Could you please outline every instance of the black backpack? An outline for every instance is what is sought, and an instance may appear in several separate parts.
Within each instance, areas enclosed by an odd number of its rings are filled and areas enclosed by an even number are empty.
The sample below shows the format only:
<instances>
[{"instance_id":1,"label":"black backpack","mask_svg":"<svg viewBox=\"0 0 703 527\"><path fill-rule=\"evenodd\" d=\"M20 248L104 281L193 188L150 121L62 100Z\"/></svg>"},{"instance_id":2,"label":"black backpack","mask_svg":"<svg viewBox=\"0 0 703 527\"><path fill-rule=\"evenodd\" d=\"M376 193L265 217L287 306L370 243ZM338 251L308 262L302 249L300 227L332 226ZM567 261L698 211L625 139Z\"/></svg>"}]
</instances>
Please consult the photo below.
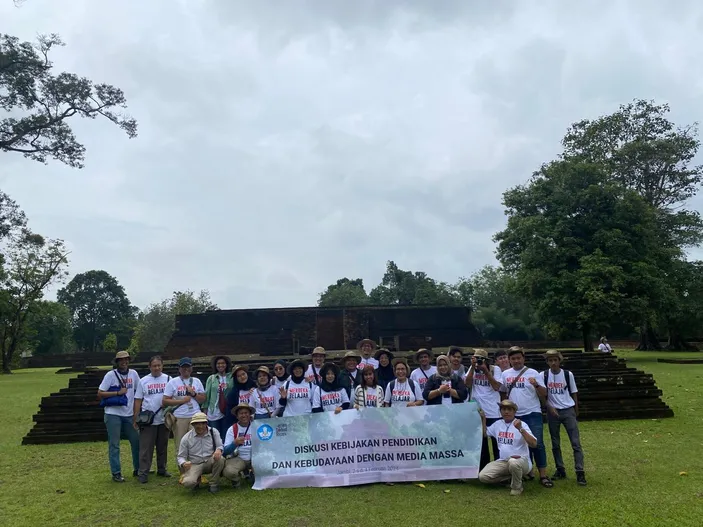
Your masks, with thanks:
<instances>
[{"instance_id":1,"label":"black backpack","mask_svg":"<svg viewBox=\"0 0 703 527\"><path fill-rule=\"evenodd\" d=\"M564 374L566 387L569 396L571 396L570 379L570 373L567 369L561 368L561 370ZM544 371L544 383L548 390L548 375L550 371L550 369L548 369Z\"/></svg>"},{"instance_id":2,"label":"black backpack","mask_svg":"<svg viewBox=\"0 0 703 527\"><path fill-rule=\"evenodd\" d=\"M410 378L408 376L407 380L409 384L410 388L413 393L414 396L415 393L415 385L414 381ZM391 395L396 383L396 379L394 379L389 383L388 387L389 391L390 389ZM389 406L392 406L392 396L389 402Z\"/></svg>"}]
</instances>

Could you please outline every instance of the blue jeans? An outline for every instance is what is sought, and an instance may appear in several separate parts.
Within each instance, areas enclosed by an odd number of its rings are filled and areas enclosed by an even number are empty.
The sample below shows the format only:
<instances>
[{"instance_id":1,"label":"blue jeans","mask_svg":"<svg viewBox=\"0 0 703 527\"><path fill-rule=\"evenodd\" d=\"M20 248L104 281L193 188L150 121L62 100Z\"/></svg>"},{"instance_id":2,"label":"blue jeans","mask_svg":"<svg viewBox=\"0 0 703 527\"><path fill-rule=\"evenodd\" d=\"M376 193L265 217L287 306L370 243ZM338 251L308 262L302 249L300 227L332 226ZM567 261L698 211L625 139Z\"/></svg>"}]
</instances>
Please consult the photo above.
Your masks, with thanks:
<instances>
[{"instance_id":1,"label":"blue jeans","mask_svg":"<svg viewBox=\"0 0 703 527\"><path fill-rule=\"evenodd\" d=\"M225 435L227 431L226 420L223 416L221 419L212 421L208 419L208 425L213 428L219 432L222 443L224 444L225 439Z\"/></svg>"},{"instance_id":2,"label":"blue jeans","mask_svg":"<svg viewBox=\"0 0 703 527\"><path fill-rule=\"evenodd\" d=\"M534 457L535 463L538 469L543 469L547 467L547 459L546 452L543 440L543 417L540 411L516 417L523 421L529 427L537 441L537 448L530 448L530 452Z\"/></svg>"},{"instance_id":3,"label":"blue jeans","mask_svg":"<svg viewBox=\"0 0 703 527\"><path fill-rule=\"evenodd\" d=\"M108 455L110 467L112 474L121 473L120 448L120 440L125 439L129 440L131 447L133 469L137 472L139 468L139 436L138 431L133 428L133 416L126 417L109 414L104 414L104 421L107 429L108 441Z\"/></svg>"}]
</instances>

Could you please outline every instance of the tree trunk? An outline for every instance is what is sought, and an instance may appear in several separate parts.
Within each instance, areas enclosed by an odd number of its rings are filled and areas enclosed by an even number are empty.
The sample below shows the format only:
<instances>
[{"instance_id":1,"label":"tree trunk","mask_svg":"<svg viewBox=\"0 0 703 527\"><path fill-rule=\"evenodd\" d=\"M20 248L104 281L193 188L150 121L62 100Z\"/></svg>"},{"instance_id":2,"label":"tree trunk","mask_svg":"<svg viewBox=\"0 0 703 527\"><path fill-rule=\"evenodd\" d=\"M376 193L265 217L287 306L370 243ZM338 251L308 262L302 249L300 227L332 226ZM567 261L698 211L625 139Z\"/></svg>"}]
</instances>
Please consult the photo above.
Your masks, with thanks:
<instances>
[{"instance_id":1,"label":"tree trunk","mask_svg":"<svg viewBox=\"0 0 703 527\"><path fill-rule=\"evenodd\" d=\"M583 342L584 352L590 352L594 351L593 344L590 333L591 333L590 328L590 324L583 324L582 329Z\"/></svg>"},{"instance_id":2,"label":"tree trunk","mask_svg":"<svg viewBox=\"0 0 703 527\"><path fill-rule=\"evenodd\" d=\"M662 349L657 336L654 330L648 322L644 322L640 327L640 342L636 349L639 351L658 351Z\"/></svg>"},{"instance_id":3,"label":"tree trunk","mask_svg":"<svg viewBox=\"0 0 703 527\"><path fill-rule=\"evenodd\" d=\"M10 374L12 373L11 368L11 361L9 357L8 358L3 350L2 352L2 373L5 374Z\"/></svg>"},{"instance_id":4,"label":"tree trunk","mask_svg":"<svg viewBox=\"0 0 703 527\"><path fill-rule=\"evenodd\" d=\"M665 350L674 351L698 351L698 348L692 345L685 340L679 331L675 330L669 330L668 342L664 348Z\"/></svg>"}]
</instances>

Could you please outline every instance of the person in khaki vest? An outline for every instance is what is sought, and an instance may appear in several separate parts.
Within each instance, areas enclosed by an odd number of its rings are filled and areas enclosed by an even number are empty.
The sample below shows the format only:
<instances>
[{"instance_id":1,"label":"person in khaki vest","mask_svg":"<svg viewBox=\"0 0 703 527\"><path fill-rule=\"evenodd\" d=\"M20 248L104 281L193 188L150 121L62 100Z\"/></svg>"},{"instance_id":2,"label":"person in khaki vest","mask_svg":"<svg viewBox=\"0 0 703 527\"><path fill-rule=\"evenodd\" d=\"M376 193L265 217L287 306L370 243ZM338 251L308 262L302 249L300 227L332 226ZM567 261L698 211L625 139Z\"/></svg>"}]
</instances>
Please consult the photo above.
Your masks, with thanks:
<instances>
[{"instance_id":1,"label":"person in khaki vest","mask_svg":"<svg viewBox=\"0 0 703 527\"><path fill-rule=\"evenodd\" d=\"M198 412L191 419L192 429L185 434L180 442L178 454L178 464L183 473L182 483L185 488L197 490L203 474L210 474L209 485L209 492L214 493L219 492L219 480L225 465L225 460L223 456L223 445L218 431L214 428L208 426L207 415L202 412Z\"/></svg>"}]
</instances>

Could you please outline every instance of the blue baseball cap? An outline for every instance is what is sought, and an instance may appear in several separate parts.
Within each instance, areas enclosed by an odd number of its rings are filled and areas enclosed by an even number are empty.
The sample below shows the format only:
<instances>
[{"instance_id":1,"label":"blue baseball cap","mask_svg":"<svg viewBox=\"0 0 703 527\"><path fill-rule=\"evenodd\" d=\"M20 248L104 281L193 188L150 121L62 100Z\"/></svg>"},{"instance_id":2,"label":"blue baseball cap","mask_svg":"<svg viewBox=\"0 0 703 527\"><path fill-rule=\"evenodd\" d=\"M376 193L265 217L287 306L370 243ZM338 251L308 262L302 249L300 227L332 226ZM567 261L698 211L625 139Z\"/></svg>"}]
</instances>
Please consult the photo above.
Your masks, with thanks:
<instances>
[{"instance_id":1,"label":"blue baseball cap","mask_svg":"<svg viewBox=\"0 0 703 527\"><path fill-rule=\"evenodd\" d=\"M179 367L188 366L192 366L192 359L188 357L184 357L179 360Z\"/></svg>"}]
</instances>

